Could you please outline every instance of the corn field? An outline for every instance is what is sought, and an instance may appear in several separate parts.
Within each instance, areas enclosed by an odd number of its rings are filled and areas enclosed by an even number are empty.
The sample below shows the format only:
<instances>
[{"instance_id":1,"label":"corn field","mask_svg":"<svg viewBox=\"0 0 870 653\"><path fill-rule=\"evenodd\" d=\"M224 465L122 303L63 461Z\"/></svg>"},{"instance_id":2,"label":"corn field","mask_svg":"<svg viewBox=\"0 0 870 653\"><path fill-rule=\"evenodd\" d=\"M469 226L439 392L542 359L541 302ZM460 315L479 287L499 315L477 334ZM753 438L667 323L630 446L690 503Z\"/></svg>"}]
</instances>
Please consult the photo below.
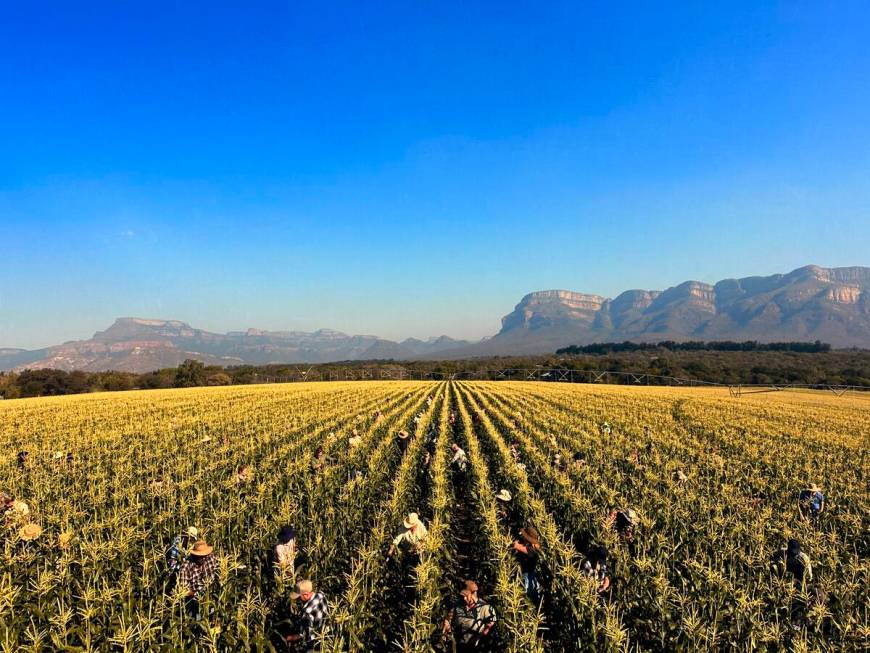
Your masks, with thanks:
<instances>
[{"instance_id":1,"label":"corn field","mask_svg":"<svg viewBox=\"0 0 870 653\"><path fill-rule=\"evenodd\" d=\"M868 651L870 598L870 399L795 392L730 398L725 391L511 382L427 382L372 381L164 390L0 402L0 490L28 504L29 514L5 519L0 547L0 651L291 651L276 634L276 606L292 588L293 579L275 585L265 561L280 526L293 523L303 555L296 572L325 593L332 611L323 651L452 651L440 627L462 579L473 578L500 618L490 643L495 651ZM174 535L193 525L213 547L219 563L218 580L202 599L202 617L194 621L183 609L183 595L164 589L164 554ZM536 527L543 548L538 569L543 599L535 605L525 595L511 543L522 525ZM770 568L771 554L796 537L813 563L813 581L801 590ZM407 513L415 511L430 530L418 559L386 555ZM611 586L603 593L582 568L592 546L607 548ZM797 496L811 482L823 487L828 504L815 523L799 515ZM611 511L631 507L637 515L632 539L626 542L605 520ZM454 442L468 455L468 474L459 483L449 467ZM500 515L494 494L504 488L512 495L509 520ZM240 485L235 478L242 465L250 466L250 479ZM398 443L399 430L411 433L407 447ZM804 607L799 621L793 619L795 601ZM30 453L19 466L18 451Z\"/></svg>"}]
</instances>

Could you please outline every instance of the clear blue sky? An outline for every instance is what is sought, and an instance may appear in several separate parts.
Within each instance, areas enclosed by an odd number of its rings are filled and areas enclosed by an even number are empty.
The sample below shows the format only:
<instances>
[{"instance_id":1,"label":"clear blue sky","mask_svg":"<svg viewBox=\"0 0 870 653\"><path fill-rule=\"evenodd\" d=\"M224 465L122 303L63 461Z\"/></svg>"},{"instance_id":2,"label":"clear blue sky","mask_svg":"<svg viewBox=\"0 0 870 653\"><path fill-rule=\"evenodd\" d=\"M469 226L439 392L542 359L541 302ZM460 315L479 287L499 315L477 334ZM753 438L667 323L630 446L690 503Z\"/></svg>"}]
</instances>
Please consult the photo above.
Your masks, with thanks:
<instances>
[{"instance_id":1,"label":"clear blue sky","mask_svg":"<svg viewBox=\"0 0 870 653\"><path fill-rule=\"evenodd\" d=\"M808 263L830 266L870 264L870 5L866 2L543 3L41 2L23 0L0 5L0 346L34 347L87 336L123 315L175 318L212 330L332 328L393 338L441 334L476 338L496 332L501 318L529 290L563 288L612 296L627 288L664 288L689 278L703 280L783 272Z\"/></svg>"}]
</instances>

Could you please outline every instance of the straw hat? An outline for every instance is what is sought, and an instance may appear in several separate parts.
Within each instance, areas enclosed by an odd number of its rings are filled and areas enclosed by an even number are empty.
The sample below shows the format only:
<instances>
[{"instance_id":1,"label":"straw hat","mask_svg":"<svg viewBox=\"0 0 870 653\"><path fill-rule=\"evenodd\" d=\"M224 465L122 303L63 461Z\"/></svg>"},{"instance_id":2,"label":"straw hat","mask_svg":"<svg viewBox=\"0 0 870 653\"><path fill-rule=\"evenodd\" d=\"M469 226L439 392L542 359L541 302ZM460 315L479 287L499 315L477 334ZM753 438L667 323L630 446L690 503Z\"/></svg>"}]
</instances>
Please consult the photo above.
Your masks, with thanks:
<instances>
[{"instance_id":1,"label":"straw hat","mask_svg":"<svg viewBox=\"0 0 870 653\"><path fill-rule=\"evenodd\" d=\"M36 539L42 534L42 528L38 524L30 523L22 527L19 531L19 535L22 540L31 541Z\"/></svg>"},{"instance_id":2,"label":"straw hat","mask_svg":"<svg viewBox=\"0 0 870 653\"><path fill-rule=\"evenodd\" d=\"M398 433L398 437L401 439L407 439L409 436L409 432L406 430L400 430Z\"/></svg>"},{"instance_id":3,"label":"straw hat","mask_svg":"<svg viewBox=\"0 0 870 653\"><path fill-rule=\"evenodd\" d=\"M198 538L199 533L197 528L192 526L190 526L185 530L185 534L190 537L194 538Z\"/></svg>"},{"instance_id":4,"label":"straw hat","mask_svg":"<svg viewBox=\"0 0 870 653\"><path fill-rule=\"evenodd\" d=\"M815 483L811 483L809 487L809 490L813 492L820 492L821 488Z\"/></svg>"},{"instance_id":5,"label":"straw hat","mask_svg":"<svg viewBox=\"0 0 870 653\"><path fill-rule=\"evenodd\" d=\"M539 544L540 539L537 530L532 526L520 529L520 533L521 537L531 544L535 545Z\"/></svg>"},{"instance_id":6,"label":"straw hat","mask_svg":"<svg viewBox=\"0 0 870 653\"><path fill-rule=\"evenodd\" d=\"M296 591L290 593L290 598L293 600L300 598L302 594L307 593L313 593L313 583L309 580L302 580L296 583Z\"/></svg>"},{"instance_id":7,"label":"straw hat","mask_svg":"<svg viewBox=\"0 0 870 653\"><path fill-rule=\"evenodd\" d=\"M199 556L201 557L209 555L213 552L213 547L207 544L207 542L203 540L197 540L194 544L192 549L190 553L194 556Z\"/></svg>"},{"instance_id":8,"label":"straw hat","mask_svg":"<svg viewBox=\"0 0 870 653\"><path fill-rule=\"evenodd\" d=\"M15 500L12 505L12 510L16 515L20 516L24 516L30 513L29 505L25 502L20 500Z\"/></svg>"},{"instance_id":9,"label":"straw hat","mask_svg":"<svg viewBox=\"0 0 870 653\"><path fill-rule=\"evenodd\" d=\"M422 523L419 518L418 514L415 512L410 512L404 520L403 525L409 529Z\"/></svg>"},{"instance_id":10,"label":"straw hat","mask_svg":"<svg viewBox=\"0 0 870 653\"><path fill-rule=\"evenodd\" d=\"M359 445L361 441L361 436L356 435L348 439L348 443L350 447L355 447Z\"/></svg>"},{"instance_id":11,"label":"straw hat","mask_svg":"<svg viewBox=\"0 0 870 653\"><path fill-rule=\"evenodd\" d=\"M62 451L55 451L53 455L53 457L55 460L63 458L64 454Z\"/></svg>"},{"instance_id":12,"label":"straw hat","mask_svg":"<svg viewBox=\"0 0 870 653\"><path fill-rule=\"evenodd\" d=\"M495 498L502 501L507 502L511 501L512 497L511 493L505 489L501 489L497 494L496 492Z\"/></svg>"}]
</instances>

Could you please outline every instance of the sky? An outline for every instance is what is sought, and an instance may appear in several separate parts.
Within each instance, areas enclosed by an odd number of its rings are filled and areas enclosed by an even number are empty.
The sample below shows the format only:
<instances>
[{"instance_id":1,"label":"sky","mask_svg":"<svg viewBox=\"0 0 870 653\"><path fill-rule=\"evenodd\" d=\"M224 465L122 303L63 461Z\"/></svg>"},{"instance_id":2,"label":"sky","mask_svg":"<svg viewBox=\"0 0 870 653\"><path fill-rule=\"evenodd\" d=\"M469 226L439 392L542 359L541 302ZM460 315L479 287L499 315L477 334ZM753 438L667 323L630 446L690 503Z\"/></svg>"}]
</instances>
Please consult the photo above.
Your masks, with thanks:
<instances>
[{"instance_id":1,"label":"sky","mask_svg":"<svg viewBox=\"0 0 870 653\"><path fill-rule=\"evenodd\" d=\"M497 333L501 320L528 291L559 288L611 296L629 288L661 289L689 279L706 281L783 272L811 263L826 266L870 265L870 4L865 2L551 3L39 2L25 0L0 4L0 346L34 348L89 337L121 315L178 319L209 330L330 328L397 339L441 335L476 338Z\"/></svg>"}]
</instances>

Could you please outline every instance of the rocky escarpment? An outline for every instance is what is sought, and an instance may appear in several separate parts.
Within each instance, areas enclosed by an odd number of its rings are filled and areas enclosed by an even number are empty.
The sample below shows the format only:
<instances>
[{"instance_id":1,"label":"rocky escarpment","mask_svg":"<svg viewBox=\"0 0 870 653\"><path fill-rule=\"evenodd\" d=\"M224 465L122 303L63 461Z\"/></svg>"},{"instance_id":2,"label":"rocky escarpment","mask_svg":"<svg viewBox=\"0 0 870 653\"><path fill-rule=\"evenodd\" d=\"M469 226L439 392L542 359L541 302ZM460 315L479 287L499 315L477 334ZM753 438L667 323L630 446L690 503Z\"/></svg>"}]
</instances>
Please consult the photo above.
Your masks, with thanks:
<instances>
[{"instance_id":1,"label":"rocky escarpment","mask_svg":"<svg viewBox=\"0 0 870 653\"><path fill-rule=\"evenodd\" d=\"M764 341L820 339L835 346L870 347L870 267L826 268L807 266L785 274L724 280L712 285L696 281L688 281L662 291L629 290L612 299L564 290L544 291L528 294L502 322L502 331L485 345L489 353L499 353L500 345L519 353L552 351L554 346L617 340L648 341L670 339L676 340L753 339Z\"/></svg>"}]
</instances>

